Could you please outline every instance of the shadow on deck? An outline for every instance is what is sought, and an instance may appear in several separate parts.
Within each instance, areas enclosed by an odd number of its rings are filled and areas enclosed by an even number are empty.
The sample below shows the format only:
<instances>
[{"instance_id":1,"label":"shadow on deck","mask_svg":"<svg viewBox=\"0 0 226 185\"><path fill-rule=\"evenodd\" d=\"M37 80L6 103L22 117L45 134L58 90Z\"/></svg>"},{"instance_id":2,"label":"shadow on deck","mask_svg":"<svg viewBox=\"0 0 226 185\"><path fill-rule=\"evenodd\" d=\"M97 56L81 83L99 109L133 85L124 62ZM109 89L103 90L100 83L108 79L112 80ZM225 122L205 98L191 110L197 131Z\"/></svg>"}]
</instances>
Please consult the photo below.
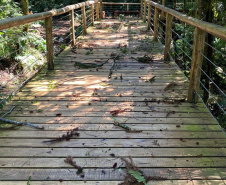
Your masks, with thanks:
<instances>
[{"instance_id":1,"label":"shadow on deck","mask_svg":"<svg viewBox=\"0 0 226 185\"><path fill-rule=\"evenodd\" d=\"M131 156L136 164L146 175L164 177L167 181L151 181L152 184L225 184L226 164L226 138L203 104L199 102L196 106L186 102L188 81L173 61L167 62L163 61L163 47L160 43L152 42L151 33L146 33L144 24L139 20L131 20L127 23L122 24L116 20L103 20L88 29L88 35L79 38L79 44L77 49L68 49L55 59L55 71L44 70L32 80L4 107L2 114L9 111L13 106L17 106L7 118L14 120L33 123L45 127L45 130L38 130L25 126L12 130L1 131L0 137L0 184L24 184L30 175L32 180L41 182L32 182L32 184L60 184L59 180L66 184L83 184L85 180L88 184L115 185L122 181L125 171L123 162L119 157L126 157ZM80 136L69 140L56 143L43 143L43 141L56 138L68 131L78 127ZM76 176L76 169L64 162L65 158L70 155L78 165L84 167L84 177ZM153 58L153 62L143 63L136 60L146 54ZM119 123L127 125L129 129L134 129L142 131L135 133L126 132L124 128L115 125L114 123ZM85 69L83 67L92 63L99 65L108 60L103 66ZM115 111L119 114L113 116L111 111ZM113 69L111 78L108 78L111 69ZM112 169L117 162L118 169ZM112 59L119 55L115 61ZM77 62L77 66L73 65Z\"/></svg>"}]
</instances>

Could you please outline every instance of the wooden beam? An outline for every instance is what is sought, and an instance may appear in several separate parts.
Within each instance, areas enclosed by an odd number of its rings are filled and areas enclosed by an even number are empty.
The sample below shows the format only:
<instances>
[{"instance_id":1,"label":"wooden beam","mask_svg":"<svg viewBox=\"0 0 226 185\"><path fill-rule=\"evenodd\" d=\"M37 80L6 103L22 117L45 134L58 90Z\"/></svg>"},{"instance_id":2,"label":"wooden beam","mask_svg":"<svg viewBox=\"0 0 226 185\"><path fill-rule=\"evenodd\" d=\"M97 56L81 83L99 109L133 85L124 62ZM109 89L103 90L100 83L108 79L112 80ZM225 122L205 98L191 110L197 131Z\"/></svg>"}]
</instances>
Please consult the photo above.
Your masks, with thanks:
<instances>
[{"instance_id":1,"label":"wooden beam","mask_svg":"<svg viewBox=\"0 0 226 185\"><path fill-rule=\"evenodd\" d=\"M99 3L96 3L96 18L98 22L100 18L99 7Z\"/></svg>"},{"instance_id":2,"label":"wooden beam","mask_svg":"<svg viewBox=\"0 0 226 185\"><path fill-rule=\"evenodd\" d=\"M86 17L85 6L81 7L82 16L82 20L83 24L82 23L83 29L83 33L86 34L87 34L87 30L86 21Z\"/></svg>"},{"instance_id":3,"label":"wooden beam","mask_svg":"<svg viewBox=\"0 0 226 185\"><path fill-rule=\"evenodd\" d=\"M158 23L159 25L158 20L158 9L155 7L154 21L154 34L153 41L156 41L154 42L158 41L158 31L157 33L158 29Z\"/></svg>"},{"instance_id":4,"label":"wooden beam","mask_svg":"<svg viewBox=\"0 0 226 185\"><path fill-rule=\"evenodd\" d=\"M200 87L200 80L201 72L200 68L202 68L202 65L203 57L201 53L205 52L204 51L204 47L205 35L204 31L196 27L195 30L193 46L193 50L191 66L190 79L189 84L188 97L188 101L190 102L197 103L198 101L198 97L199 96L195 95L195 92L199 93Z\"/></svg>"},{"instance_id":5,"label":"wooden beam","mask_svg":"<svg viewBox=\"0 0 226 185\"><path fill-rule=\"evenodd\" d=\"M24 16L15 17L6 19L0 20L0 30L2 30L17 26L24 25L24 24L40 20L43 20L49 17L58 15L63 14L70 11L70 10L75 9L81 8L83 6L92 4L96 3L93 1L87 1L85 2L76 4L67 6L63 8L49 11L40 13L32 14Z\"/></svg>"},{"instance_id":6,"label":"wooden beam","mask_svg":"<svg viewBox=\"0 0 226 185\"><path fill-rule=\"evenodd\" d=\"M127 11L129 11L129 4L127 4Z\"/></svg>"},{"instance_id":7,"label":"wooden beam","mask_svg":"<svg viewBox=\"0 0 226 185\"><path fill-rule=\"evenodd\" d=\"M147 30L150 30L151 24L151 6L149 2L148 4L148 19L147 26Z\"/></svg>"},{"instance_id":8,"label":"wooden beam","mask_svg":"<svg viewBox=\"0 0 226 185\"><path fill-rule=\"evenodd\" d=\"M166 28L165 43L164 58L165 61L169 61L170 59L170 54L169 56L170 50L171 41L172 33L172 24L173 16L169 14L167 14L166 17Z\"/></svg>"},{"instance_id":9,"label":"wooden beam","mask_svg":"<svg viewBox=\"0 0 226 185\"><path fill-rule=\"evenodd\" d=\"M71 33L70 37L71 41L71 45L72 47L75 46L75 36L74 21L74 10L71 10L69 15L70 21L70 35Z\"/></svg>"},{"instance_id":10,"label":"wooden beam","mask_svg":"<svg viewBox=\"0 0 226 185\"><path fill-rule=\"evenodd\" d=\"M94 4L90 5L91 15L91 24L93 27L94 23L94 9L93 5Z\"/></svg>"},{"instance_id":11,"label":"wooden beam","mask_svg":"<svg viewBox=\"0 0 226 185\"><path fill-rule=\"evenodd\" d=\"M122 3L114 2L102 2L102 4L111 5L139 5L142 3L128 3L120 2Z\"/></svg>"},{"instance_id":12,"label":"wooden beam","mask_svg":"<svg viewBox=\"0 0 226 185\"><path fill-rule=\"evenodd\" d=\"M143 14L143 0L141 0L141 5L140 3L141 8L140 10L141 14L140 12L140 17L142 20Z\"/></svg>"},{"instance_id":13,"label":"wooden beam","mask_svg":"<svg viewBox=\"0 0 226 185\"><path fill-rule=\"evenodd\" d=\"M146 13L147 3L148 2L144 1L144 11L143 22L146 22Z\"/></svg>"},{"instance_id":14,"label":"wooden beam","mask_svg":"<svg viewBox=\"0 0 226 185\"><path fill-rule=\"evenodd\" d=\"M46 36L46 42L47 54L48 70L54 70L54 66L53 53L53 31L52 33L53 29L52 22L52 17L49 17L45 19Z\"/></svg>"}]
</instances>

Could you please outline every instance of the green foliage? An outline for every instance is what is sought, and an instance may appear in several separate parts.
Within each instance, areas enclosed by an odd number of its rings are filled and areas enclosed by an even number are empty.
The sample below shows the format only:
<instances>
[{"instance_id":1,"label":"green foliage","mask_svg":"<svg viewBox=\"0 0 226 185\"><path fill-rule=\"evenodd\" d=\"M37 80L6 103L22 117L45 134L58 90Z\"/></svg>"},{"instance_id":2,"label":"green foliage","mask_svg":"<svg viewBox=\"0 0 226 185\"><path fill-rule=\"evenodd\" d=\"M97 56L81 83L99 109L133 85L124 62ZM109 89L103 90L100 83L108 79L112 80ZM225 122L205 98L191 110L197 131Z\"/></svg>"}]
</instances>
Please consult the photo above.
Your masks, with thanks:
<instances>
[{"instance_id":1,"label":"green foliage","mask_svg":"<svg viewBox=\"0 0 226 185\"><path fill-rule=\"evenodd\" d=\"M27 181L27 185L30 185L31 176L30 175Z\"/></svg>"},{"instance_id":2,"label":"green foliage","mask_svg":"<svg viewBox=\"0 0 226 185\"><path fill-rule=\"evenodd\" d=\"M145 185L147 185L146 180L141 172L130 170L127 172L132 176L139 182L141 182Z\"/></svg>"},{"instance_id":3,"label":"green foliage","mask_svg":"<svg viewBox=\"0 0 226 185\"><path fill-rule=\"evenodd\" d=\"M20 16L22 15L20 10L18 6L19 3L15 2L11 0L1 0L0 3L0 20L3 19L9 18L12 17Z\"/></svg>"}]
</instances>

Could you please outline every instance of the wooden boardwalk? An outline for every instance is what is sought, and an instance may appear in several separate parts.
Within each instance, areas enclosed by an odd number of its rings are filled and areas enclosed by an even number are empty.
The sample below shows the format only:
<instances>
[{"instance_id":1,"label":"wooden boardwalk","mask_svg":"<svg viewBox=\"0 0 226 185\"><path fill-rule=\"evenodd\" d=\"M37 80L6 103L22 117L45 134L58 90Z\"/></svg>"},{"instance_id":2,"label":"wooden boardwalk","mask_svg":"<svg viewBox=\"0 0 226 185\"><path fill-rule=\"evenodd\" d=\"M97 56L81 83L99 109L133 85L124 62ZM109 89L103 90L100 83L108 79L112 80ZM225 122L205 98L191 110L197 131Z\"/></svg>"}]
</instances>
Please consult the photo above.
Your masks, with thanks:
<instances>
[{"instance_id":1,"label":"wooden boardwalk","mask_svg":"<svg viewBox=\"0 0 226 185\"><path fill-rule=\"evenodd\" d=\"M131 20L126 24L122 24L116 20L104 20L100 22L96 22L95 26L88 29L88 35L80 38L79 49L68 49L55 59L55 71L44 70L26 85L1 111L1 115L7 112L15 105L15 109L6 118L18 121L33 123L45 127L45 130L39 130L26 126L15 129L0 131L0 184L9 185L25 184L30 175L33 184L38 185L73 184L80 185L85 183L92 185L115 185L122 181L125 173L124 162L119 158L131 156L136 165L148 176L163 177L167 179L163 181L151 181L147 184L226 184L226 137L202 103L199 103L195 106L185 101L187 95L188 81L173 61L167 62L163 61L163 46L159 43L153 43L151 33L145 33L145 24L136 20ZM45 141L56 138L78 126L80 135L69 140L56 143L42 143ZM98 64L107 60L109 61L101 67L85 69L73 66L75 62L94 62ZM77 176L76 169L63 161L70 155L78 165L84 167L84 177ZM153 57L153 63L147 64L138 62L136 57L141 57L148 53ZM114 123L121 123L126 125L131 129L142 131L135 133L126 132L124 128L114 125ZM124 110L117 115L112 116L110 111L119 110ZM114 69L110 79L108 78L111 67ZM119 54L119 58L113 63L113 58ZM108 26L113 24L117 31ZM176 84L166 89L168 84ZM112 167L117 163L116 169Z\"/></svg>"}]
</instances>

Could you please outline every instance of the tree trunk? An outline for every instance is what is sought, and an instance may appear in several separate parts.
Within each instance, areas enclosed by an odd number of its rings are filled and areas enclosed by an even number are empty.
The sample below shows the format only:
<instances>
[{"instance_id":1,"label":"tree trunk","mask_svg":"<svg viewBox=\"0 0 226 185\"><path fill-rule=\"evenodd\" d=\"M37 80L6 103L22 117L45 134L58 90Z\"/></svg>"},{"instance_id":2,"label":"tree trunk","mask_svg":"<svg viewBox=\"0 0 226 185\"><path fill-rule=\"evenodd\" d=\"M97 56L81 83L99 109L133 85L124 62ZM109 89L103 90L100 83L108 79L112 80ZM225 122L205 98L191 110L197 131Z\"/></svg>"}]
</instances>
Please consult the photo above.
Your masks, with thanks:
<instances>
[{"instance_id":1,"label":"tree trunk","mask_svg":"<svg viewBox=\"0 0 226 185\"><path fill-rule=\"evenodd\" d=\"M199 18L204 21L211 22L213 22L214 17L213 6L213 0L199 0ZM210 61L213 61L214 57L213 56L213 48L211 47L213 43L213 37L211 34L207 34L206 37L205 41L207 44L205 45L204 54ZM208 90L204 90L203 97L204 102L207 103L209 97L210 85L210 81L208 77L204 74L202 74L202 79L204 82L205 88ZM203 62L203 69L210 78L212 78L212 65L209 61L205 60Z\"/></svg>"},{"instance_id":2,"label":"tree trunk","mask_svg":"<svg viewBox=\"0 0 226 185\"><path fill-rule=\"evenodd\" d=\"M21 6L23 14L24 15L29 15L29 4L28 0L21 0ZM29 25L27 25L29 24L25 25L23 30L24 32L28 32L29 30Z\"/></svg>"}]
</instances>

